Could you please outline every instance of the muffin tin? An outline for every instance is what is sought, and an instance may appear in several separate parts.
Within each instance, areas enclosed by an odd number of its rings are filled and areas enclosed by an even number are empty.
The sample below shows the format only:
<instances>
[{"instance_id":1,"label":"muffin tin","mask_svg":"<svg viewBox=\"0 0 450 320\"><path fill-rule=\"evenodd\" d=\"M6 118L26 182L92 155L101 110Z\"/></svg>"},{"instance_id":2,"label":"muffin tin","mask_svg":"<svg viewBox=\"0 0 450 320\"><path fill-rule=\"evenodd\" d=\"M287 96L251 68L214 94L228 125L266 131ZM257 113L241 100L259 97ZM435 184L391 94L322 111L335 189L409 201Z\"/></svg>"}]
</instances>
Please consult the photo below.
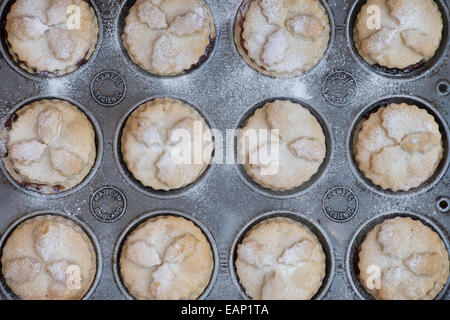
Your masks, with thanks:
<instances>
[{"instance_id":1,"label":"muffin tin","mask_svg":"<svg viewBox=\"0 0 450 320\"><path fill-rule=\"evenodd\" d=\"M275 216L288 216L303 223L316 233L327 255L327 275L315 299L370 299L356 277L355 260L358 246L367 231L375 224L392 215L407 215L421 220L438 232L449 250L450 214L449 136L450 106L450 66L448 62L449 40L449 0L437 0L444 18L444 38L435 58L417 70L395 74L366 65L355 52L351 30L356 11L366 0L322 0L330 15L332 34L327 54L318 65L305 75L288 79L274 79L257 73L244 62L237 51L233 38L234 24L242 0L207 0L215 19L217 37L204 61L184 75L173 77L155 76L139 69L129 58L123 48L120 37L126 12L135 0L90 0L99 18L100 36L96 51L91 59L75 72L59 77L31 75L19 68L10 57L4 41L5 16L12 0L3 0L0 9L1 58L0 63L0 125L7 124L16 109L35 99L57 98L69 101L85 112L93 124L97 135L98 160L88 178L79 186L69 191L54 195L41 195L20 186L12 180L4 169L0 179L0 250L7 237L19 222L34 215L46 212L63 215L79 222L92 238L98 253L98 276L86 299L129 299L118 272L117 258L124 238L134 227L136 222L160 214L175 214L191 219L204 231L213 248L215 267L210 285L201 298L210 299L248 299L235 274L234 263L236 246L250 227L265 218ZM120 158L120 133L124 122L132 110L147 100L165 96L174 97L190 103L203 115L208 123L222 133L225 154L219 154L217 146L213 163L197 182L186 188L170 192L155 192L144 187L130 177ZM219 164L219 159L235 159L235 136L225 136L227 130L239 128L257 107L276 98L290 99L301 103L319 117L327 139L327 157L317 175L299 189L286 193L278 193L261 188L249 179L238 164ZM422 186L411 191L394 193L379 189L363 177L354 162L352 152L352 137L359 123L369 112L387 103L399 101L414 102L432 113L438 121L444 142L445 156L434 176ZM0 275L1 298L15 299ZM450 299L448 283L437 299Z\"/></svg>"}]
</instances>

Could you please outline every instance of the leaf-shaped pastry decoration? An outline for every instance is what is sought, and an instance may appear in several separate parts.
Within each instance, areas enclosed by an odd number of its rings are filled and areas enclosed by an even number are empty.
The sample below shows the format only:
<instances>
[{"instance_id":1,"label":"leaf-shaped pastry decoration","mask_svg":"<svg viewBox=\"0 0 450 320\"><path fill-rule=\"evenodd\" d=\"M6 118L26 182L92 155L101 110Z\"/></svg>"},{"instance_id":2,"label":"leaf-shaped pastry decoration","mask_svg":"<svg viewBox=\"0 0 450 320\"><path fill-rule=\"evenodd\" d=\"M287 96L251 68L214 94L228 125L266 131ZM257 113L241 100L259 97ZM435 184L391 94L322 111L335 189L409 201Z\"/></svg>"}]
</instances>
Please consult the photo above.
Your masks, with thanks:
<instances>
[{"instance_id":1,"label":"leaf-shaped pastry decoration","mask_svg":"<svg viewBox=\"0 0 450 320\"><path fill-rule=\"evenodd\" d=\"M159 255L155 248L149 245L143 241L137 241L127 247L126 257L132 262L142 267L147 268L151 268L161 264L161 260Z\"/></svg>"},{"instance_id":2,"label":"leaf-shaped pastry decoration","mask_svg":"<svg viewBox=\"0 0 450 320\"><path fill-rule=\"evenodd\" d=\"M28 257L18 258L7 261L4 265L2 269L3 276L7 279L20 284L33 281L41 271L41 264L35 259Z\"/></svg>"},{"instance_id":3,"label":"leaf-shaped pastry decoration","mask_svg":"<svg viewBox=\"0 0 450 320\"><path fill-rule=\"evenodd\" d=\"M253 240L250 240L243 243L238 246L238 257L247 263L256 267L261 268L273 265L275 260L273 256L269 250L263 245Z\"/></svg>"},{"instance_id":4,"label":"leaf-shaped pastry decoration","mask_svg":"<svg viewBox=\"0 0 450 320\"><path fill-rule=\"evenodd\" d=\"M410 272L405 268L401 266L395 266L383 270L381 280L381 287L377 295L379 299L384 300L402 299L409 300L421 300L425 298L427 294L427 290L426 286L421 285L423 282L412 277Z\"/></svg>"},{"instance_id":5,"label":"leaf-shaped pastry decoration","mask_svg":"<svg viewBox=\"0 0 450 320\"><path fill-rule=\"evenodd\" d=\"M392 267L382 271L381 285L381 289L377 292L380 298L388 300L392 299L396 294L402 284L402 281L405 277L405 270L400 267Z\"/></svg>"},{"instance_id":6,"label":"leaf-shaped pastry decoration","mask_svg":"<svg viewBox=\"0 0 450 320\"><path fill-rule=\"evenodd\" d=\"M398 227L394 224L386 223L382 223L380 230L377 235L377 241L381 246L384 253L391 256L400 258L404 242L402 237L405 236L405 232Z\"/></svg>"},{"instance_id":7,"label":"leaf-shaped pastry decoration","mask_svg":"<svg viewBox=\"0 0 450 320\"><path fill-rule=\"evenodd\" d=\"M192 235L187 234L175 240L168 248L165 253L164 258L165 262L177 263L181 263L187 258L193 255L195 251L198 240Z\"/></svg>"},{"instance_id":8,"label":"leaf-shaped pastry decoration","mask_svg":"<svg viewBox=\"0 0 450 320\"><path fill-rule=\"evenodd\" d=\"M30 141L23 141L18 143L11 146L9 150L9 157L14 160L18 162L19 164L27 166L34 162L38 161L42 156L47 149L47 145L43 144L35 139Z\"/></svg>"},{"instance_id":9,"label":"leaf-shaped pastry decoration","mask_svg":"<svg viewBox=\"0 0 450 320\"><path fill-rule=\"evenodd\" d=\"M68 281L70 276L71 276L70 267L75 266L80 267L76 264L68 262L70 261L64 260L59 260L61 261L56 261L51 263L47 265L46 270L47 268L47 273L51 276L53 280L66 284L67 284Z\"/></svg>"},{"instance_id":10,"label":"leaf-shaped pastry decoration","mask_svg":"<svg viewBox=\"0 0 450 320\"><path fill-rule=\"evenodd\" d=\"M61 112L54 108L49 108L39 114L37 121L37 131L40 138L44 143L49 144L54 142L58 138L60 134L62 129L63 119Z\"/></svg>"},{"instance_id":11,"label":"leaf-shaped pastry decoration","mask_svg":"<svg viewBox=\"0 0 450 320\"><path fill-rule=\"evenodd\" d=\"M276 102L271 104L264 108L266 115L266 120L269 125L271 129L275 129L278 130L281 139L286 139L288 136L293 126L293 125L289 120L289 114L288 109L281 106Z\"/></svg>"},{"instance_id":12,"label":"leaf-shaped pastry decoration","mask_svg":"<svg viewBox=\"0 0 450 320\"><path fill-rule=\"evenodd\" d=\"M312 242L307 239L299 241L294 244L289 248L285 249L281 256L278 258L278 262L286 265L295 266L303 262L308 261L311 257L314 246Z\"/></svg>"},{"instance_id":13,"label":"leaf-shaped pastry decoration","mask_svg":"<svg viewBox=\"0 0 450 320\"><path fill-rule=\"evenodd\" d=\"M275 270L268 272L264 277L263 285L261 291L261 300L271 300L280 299L284 290L286 286L283 277Z\"/></svg>"},{"instance_id":14,"label":"leaf-shaped pastry decoration","mask_svg":"<svg viewBox=\"0 0 450 320\"><path fill-rule=\"evenodd\" d=\"M285 23L288 29L293 36L298 36L311 39L317 39L321 37L325 31L325 27L321 24L320 20L313 16L307 15L299 15L290 19Z\"/></svg>"},{"instance_id":15,"label":"leaf-shaped pastry decoration","mask_svg":"<svg viewBox=\"0 0 450 320\"><path fill-rule=\"evenodd\" d=\"M44 36L45 32L49 29L44 23L42 23L40 19L36 17L17 17L12 19L8 31L15 35L23 41L31 39L38 39Z\"/></svg>"},{"instance_id":16,"label":"leaf-shaped pastry decoration","mask_svg":"<svg viewBox=\"0 0 450 320\"><path fill-rule=\"evenodd\" d=\"M76 154L65 149L61 148L50 148L50 153L49 151L50 159L51 163L54 169L67 178L75 176L81 173L83 167L84 161Z\"/></svg>"},{"instance_id":17,"label":"leaf-shaped pastry decoration","mask_svg":"<svg viewBox=\"0 0 450 320\"><path fill-rule=\"evenodd\" d=\"M60 240L61 238L60 231L57 225L54 224L50 221L45 221L38 225L35 229L34 233L35 239L35 247L36 251L39 255L44 261L51 261L58 253L60 246Z\"/></svg>"},{"instance_id":18,"label":"leaf-shaped pastry decoration","mask_svg":"<svg viewBox=\"0 0 450 320\"><path fill-rule=\"evenodd\" d=\"M158 72L163 73L167 71L170 67L173 62L173 58L175 57L176 53L173 42L168 36L163 35L155 41L151 57L152 61L151 61L153 66Z\"/></svg>"},{"instance_id":19,"label":"leaf-shaped pastry decoration","mask_svg":"<svg viewBox=\"0 0 450 320\"><path fill-rule=\"evenodd\" d=\"M152 280L150 284L150 290L153 294L156 299L164 300L169 299L175 277L175 273L172 270L168 264L164 264L158 267L156 271L152 273Z\"/></svg>"},{"instance_id":20,"label":"leaf-shaped pastry decoration","mask_svg":"<svg viewBox=\"0 0 450 320\"><path fill-rule=\"evenodd\" d=\"M177 16L177 18L172 22L170 26L169 31L179 36L191 35L199 31L206 25L206 21L204 16L196 12L191 11L182 16Z\"/></svg>"},{"instance_id":21,"label":"leaf-shaped pastry decoration","mask_svg":"<svg viewBox=\"0 0 450 320\"><path fill-rule=\"evenodd\" d=\"M167 140L169 144L175 144L179 143L183 141L190 141L194 139L195 131L195 124L196 120L192 118L185 118L180 121L172 128L167 132Z\"/></svg>"},{"instance_id":22,"label":"leaf-shaped pastry decoration","mask_svg":"<svg viewBox=\"0 0 450 320\"><path fill-rule=\"evenodd\" d=\"M50 27L50 25L54 25L65 24L67 20L67 10L70 5L73 5L73 2L70 0L53 0L51 5L49 9L47 11L47 23Z\"/></svg>"},{"instance_id":23,"label":"leaf-shaped pastry decoration","mask_svg":"<svg viewBox=\"0 0 450 320\"><path fill-rule=\"evenodd\" d=\"M430 277L437 273L442 267L442 259L438 254L434 253L430 253L426 252L421 254L417 253L412 254L404 263L407 268L413 273L418 276L428 276Z\"/></svg>"},{"instance_id":24,"label":"leaf-shaped pastry decoration","mask_svg":"<svg viewBox=\"0 0 450 320\"><path fill-rule=\"evenodd\" d=\"M397 174L401 174L402 167L405 168L407 164L406 154L399 145L389 146L383 148L377 153L372 154L370 161L370 167L371 171L377 174L382 175ZM399 170L396 174L396 170Z\"/></svg>"},{"instance_id":25,"label":"leaf-shaped pastry decoration","mask_svg":"<svg viewBox=\"0 0 450 320\"><path fill-rule=\"evenodd\" d=\"M214 147L210 131L203 130L204 123L202 121L191 118L184 118L167 132L167 144L171 146L170 152L172 156L173 161L178 164L203 164L209 160Z\"/></svg>"},{"instance_id":26,"label":"leaf-shaped pastry decoration","mask_svg":"<svg viewBox=\"0 0 450 320\"><path fill-rule=\"evenodd\" d=\"M48 33L48 43L51 50L55 58L59 60L67 60L71 58L75 50L76 44L75 40L73 39L72 34L75 31L69 30L64 30L57 27L51 27Z\"/></svg>"},{"instance_id":27,"label":"leaf-shaped pastry decoration","mask_svg":"<svg viewBox=\"0 0 450 320\"><path fill-rule=\"evenodd\" d=\"M275 170L279 170L279 162L280 154L279 156L280 145L278 141L268 141L267 143L263 143L255 149L249 152L248 157L248 162L251 167L267 169L266 173L269 173L269 169ZM276 175L276 172L272 173Z\"/></svg>"},{"instance_id":28,"label":"leaf-shaped pastry decoration","mask_svg":"<svg viewBox=\"0 0 450 320\"><path fill-rule=\"evenodd\" d=\"M435 147L441 145L441 137L437 135L430 133L417 133L415 134L411 134L403 138L401 142L402 148L411 154L415 152L425 153Z\"/></svg>"},{"instance_id":29,"label":"leaf-shaped pastry decoration","mask_svg":"<svg viewBox=\"0 0 450 320\"><path fill-rule=\"evenodd\" d=\"M414 10L410 5L410 0L387 0L387 4L389 11L391 17L399 24L403 24L407 23L410 18L413 17L414 11Z\"/></svg>"},{"instance_id":30,"label":"leaf-shaped pastry decoration","mask_svg":"<svg viewBox=\"0 0 450 320\"><path fill-rule=\"evenodd\" d=\"M312 138L303 137L292 141L289 145L289 149L294 156L298 158L302 158L311 161L322 162L325 157L326 150L324 146L321 142L316 139Z\"/></svg>"},{"instance_id":31,"label":"leaf-shaped pastry decoration","mask_svg":"<svg viewBox=\"0 0 450 320\"><path fill-rule=\"evenodd\" d=\"M402 104L397 105L393 103L391 106L383 111L381 115L382 122L381 124L389 137L400 143L403 137L412 133L423 132L428 132L435 129L433 126L434 120L432 116L422 110L419 110L417 107L413 108L409 108Z\"/></svg>"},{"instance_id":32,"label":"leaf-shaped pastry decoration","mask_svg":"<svg viewBox=\"0 0 450 320\"><path fill-rule=\"evenodd\" d=\"M164 151L156 163L157 172L156 176L158 180L168 186L177 185L181 179L181 175L177 166L173 161L171 153L167 151Z\"/></svg>"},{"instance_id":33,"label":"leaf-shaped pastry decoration","mask_svg":"<svg viewBox=\"0 0 450 320\"><path fill-rule=\"evenodd\" d=\"M400 190L409 189L418 185L416 181L426 179L426 175L430 170L429 166L423 165L422 169L418 171L414 161L415 160L410 157L408 153L403 150L401 146L398 145L392 146L393 145L382 148L378 153L373 153L370 158L370 171L382 177L389 186L390 189L394 191Z\"/></svg>"},{"instance_id":34,"label":"leaf-shaped pastry decoration","mask_svg":"<svg viewBox=\"0 0 450 320\"><path fill-rule=\"evenodd\" d=\"M411 156L410 153L399 145L389 146L383 148L377 153L372 154L370 158L370 171L381 176L392 191L409 189L416 187L430 176L431 176L435 169L435 162L431 161L427 162L423 156L419 157Z\"/></svg>"},{"instance_id":35,"label":"leaf-shaped pastry decoration","mask_svg":"<svg viewBox=\"0 0 450 320\"><path fill-rule=\"evenodd\" d=\"M280 29L269 36L263 48L263 52L262 53L261 58L266 65L272 66L283 61L286 57L286 52L289 46L289 42L282 29Z\"/></svg>"},{"instance_id":36,"label":"leaf-shaped pastry decoration","mask_svg":"<svg viewBox=\"0 0 450 320\"><path fill-rule=\"evenodd\" d=\"M281 26L288 12L287 8L285 7L284 6L284 0L259 0L259 4L265 17L270 24L276 24L280 26Z\"/></svg>"},{"instance_id":37,"label":"leaf-shaped pastry decoration","mask_svg":"<svg viewBox=\"0 0 450 320\"><path fill-rule=\"evenodd\" d=\"M361 49L362 53L370 55L376 56L383 52L386 49L390 47L398 31L384 28L374 33L369 37L363 41Z\"/></svg>"},{"instance_id":38,"label":"leaf-shaped pastry decoration","mask_svg":"<svg viewBox=\"0 0 450 320\"><path fill-rule=\"evenodd\" d=\"M157 125L153 123L148 119L144 118L133 118L131 121L131 129L134 135L138 141L145 144L150 147L157 145L162 145L162 141L159 134Z\"/></svg>"},{"instance_id":39,"label":"leaf-shaped pastry decoration","mask_svg":"<svg viewBox=\"0 0 450 320\"><path fill-rule=\"evenodd\" d=\"M150 28L155 29L162 29L168 26L166 19L165 13L156 5L152 3L152 1L147 0L142 2L138 4L137 9L138 18L142 23L147 24Z\"/></svg>"},{"instance_id":40,"label":"leaf-shaped pastry decoration","mask_svg":"<svg viewBox=\"0 0 450 320\"><path fill-rule=\"evenodd\" d=\"M417 53L425 57L429 57L433 55L435 51L434 49L433 40L428 34L423 33L418 30L414 29L409 29L401 32L401 36L405 44L411 49Z\"/></svg>"}]
</instances>

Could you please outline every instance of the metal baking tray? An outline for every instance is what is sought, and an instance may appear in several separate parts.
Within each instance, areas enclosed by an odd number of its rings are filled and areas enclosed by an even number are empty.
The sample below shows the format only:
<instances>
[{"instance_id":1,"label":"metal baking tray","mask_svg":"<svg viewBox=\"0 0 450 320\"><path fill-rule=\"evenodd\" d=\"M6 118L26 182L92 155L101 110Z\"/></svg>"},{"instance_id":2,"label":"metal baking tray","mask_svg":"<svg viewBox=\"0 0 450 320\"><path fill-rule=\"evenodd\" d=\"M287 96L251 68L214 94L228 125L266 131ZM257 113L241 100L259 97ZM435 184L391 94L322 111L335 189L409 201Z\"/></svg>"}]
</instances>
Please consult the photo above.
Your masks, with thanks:
<instances>
[{"instance_id":1,"label":"metal baking tray","mask_svg":"<svg viewBox=\"0 0 450 320\"><path fill-rule=\"evenodd\" d=\"M91 237L98 254L98 272L96 280L85 299L127 299L132 298L121 283L117 262L123 240L139 221L158 214L176 214L192 219L205 233L214 251L215 267L211 282L201 299L249 299L240 286L234 270L235 249L247 229L268 216L289 216L303 223L316 233L324 248L327 258L327 275L315 299L371 299L360 285L355 272L355 253L366 232L377 223L392 215L407 215L421 220L439 233L449 249L450 216L449 135L448 123L450 119L449 0L436 0L443 14L444 32L441 46L433 60L408 72L392 72L367 65L357 54L352 40L352 30L356 14L365 0L321 0L328 12L332 29L329 47L323 60L307 74L288 79L274 79L260 74L249 67L241 58L234 43L233 28L242 0L207 0L215 19L217 36L203 62L184 75L173 77L159 77L143 71L131 61L123 47L120 39L125 17L134 0L90 0L99 19L100 36L97 48L91 59L73 73L59 77L31 75L17 67L7 51L4 34L5 18L12 0L2 0L0 10L0 122L4 126L18 108L36 99L55 98L67 100L86 112L97 133L98 158L92 172L81 185L72 190L55 195L40 195L19 185L11 179L1 163L0 186L0 249L15 226L28 217L45 212L66 216L78 221ZM283 98L300 102L318 117L326 135L328 151L324 164L307 184L290 192L274 192L260 187L250 180L239 165L213 163L199 180L186 188L171 192L156 192L142 186L130 176L120 156L120 135L123 124L130 112L147 100L164 96L174 97L188 102L202 114L211 126L225 134L227 129L238 129L252 111L266 101ZM411 102L425 108L436 117L444 140L444 158L434 176L419 188L406 192L388 192L374 186L359 173L352 156L352 136L360 121L371 111L387 103L398 101ZM1 298L16 299L0 276ZM448 283L437 298L450 300ZM226 148L227 156L233 158L234 147ZM227 140L233 145L234 136Z\"/></svg>"}]
</instances>

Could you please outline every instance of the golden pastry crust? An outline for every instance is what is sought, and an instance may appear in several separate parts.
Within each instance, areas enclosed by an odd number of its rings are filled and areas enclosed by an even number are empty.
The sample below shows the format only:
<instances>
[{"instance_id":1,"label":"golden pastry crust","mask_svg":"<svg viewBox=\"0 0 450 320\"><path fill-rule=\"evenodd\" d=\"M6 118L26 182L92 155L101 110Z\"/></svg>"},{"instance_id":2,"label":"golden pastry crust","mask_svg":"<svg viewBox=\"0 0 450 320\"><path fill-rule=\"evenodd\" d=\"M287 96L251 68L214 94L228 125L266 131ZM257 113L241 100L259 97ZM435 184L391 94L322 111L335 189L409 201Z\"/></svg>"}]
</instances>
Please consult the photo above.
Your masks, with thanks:
<instances>
[{"instance_id":1,"label":"golden pastry crust","mask_svg":"<svg viewBox=\"0 0 450 320\"><path fill-rule=\"evenodd\" d=\"M167 190L178 189L190 184L199 178L207 168L211 161L213 148L212 135L210 128L200 114L193 108L182 101L170 98L156 98L138 107L129 117L122 132L121 145L123 159L132 175L145 186L158 190Z\"/></svg>"},{"instance_id":2,"label":"golden pastry crust","mask_svg":"<svg viewBox=\"0 0 450 320\"><path fill-rule=\"evenodd\" d=\"M245 0L238 11L234 31L234 37L237 48L245 62L260 73L274 77L292 77L308 71L322 59L328 46L330 35L330 28L329 19L325 9L318 0Z\"/></svg>"},{"instance_id":3,"label":"golden pastry crust","mask_svg":"<svg viewBox=\"0 0 450 320\"><path fill-rule=\"evenodd\" d=\"M27 300L77 300L82 299L94 282L97 270L96 253L89 237L76 223L69 219L52 215L42 215L25 221L16 228L8 238L3 249L1 260L2 264L2 273L8 286L19 298Z\"/></svg>"},{"instance_id":4,"label":"golden pastry crust","mask_svg":"<svg viewBox=\"0 0 450 320\"><path fill-rule=\"evenodd\" d=\"M286 218L271 218L260 223L252 228L245 236L242 243L238 245L237 256L235 263L237 273L240 282L248 295L257 300L304 300L311 299L317 292L321 286L325 276L326 268L325 262L326 258L321 245L316 236L307 228L294 220Z\"/></svg>"},{"instance_id":5,"label":"golden pastry crust","mask_svg":"<svg viewBox=\"0 0 450 320\"><path fill-rule=\"evenodd\" d=\"M131 59L143 69L157 75L168 76L179 75L190 69L199 62L206 53L210 44L216 38L214 19L209 7L204 0L137 0L130 10L125 22L126 23L122 37L123 43Z\"/></svg>"},{"instance_id":6,"label":"golden pastry crust","mask_svg":"<svg viewBox=\"0 0 450 320\"><path fill-rule=\"evenodd\" d=\"M77 69L93 55L98 39L99 29L96 15L92 7L85 0L16 0L7 16L6 28L8 48L15 62L29 73L45 73L51 76L67 74ZM79 12L79 26L76 17Z\"/></svg>"},{"instance_id":7,"label":"golden pastry crust","mask_svg":"<svg viewBox=\"0 0 450 320\"><path fill-rule=\"evenodd\" d=\"M362 284L371 295L380 300L427 300L434 299L439 293L447 281L449 273L449 259L448 252L442 240L437 233L419 221L408 218L397 217L393 219L388 219L374 227L367 235L360 247L358 267L360 271L359 276ZM374 265L380 272L380 283L378 288L371 282L372 272Z\"/></svg>"},{"instance_id":8,"label":"golden pastry crust","mask_svg":"<svg viewBox=\"0 0 450 320\"><path fill-rule=\"evenodd\" d=\"M423 109L404 103L399 104L392 104L381 108L376 112L371 114L367 120L363 122L355 136L354 150L355 158L359 168L367 178L384 190L389 189L393 191L407 191L420 185L433 175L443 156L443 147L441 134L433 116Z\"/></svg>"},{"instance_id":9,"label":"golden pastry crust","mask_svg":"<svg viewBox=\"0 0 450 320\"><path fill-rule=\"evenodd\" d=\"M246 171L253 180L264 187L274 190L289 190L299 186L310 179L317 171L325 158L326 150L325 137L321 126L315 117L311 114L309 110L296 103L285 100L276 100L255 111L238 134L238 155L239 163L243 164ZM279 134L271 133L271 130L278 130ZM250 141L254 133L257 138ZM273 152L279 151L279 158ZM270 155L269 159L265 159L266 155Z\"/></svg>"},{"instance_id":10,"label":"golden pastry crust","mask_svg":"<svg viewBox=\"0 0 450 320\"><path fill-rule=\"evenodd\" d=\"M1 134L6 152L2 158L5 168L18 183L26 188L45 194L52 194L71 189L81 183L90 172L94 164L96 157L95 133L92 125L83 112L68 102L54 99L55 100L42 100L30 103L17 111L13 116L15 120L10 123L10 128L5 126Z\"/></svg>"},{"instance_id":11,"label":"golden pastry crust","mask_svg":"<svg viewBox=\"0 0 450 320\"><path fill-rule=\"evenodd\" d=\"M141 300L177 300L186 299L190 300L198 298L204 291L210 281L214 264L212 250L209 242L201 230L190 221L181 217L169 216L152 218L143 223L128 236L123 246L120 257L120 273L125 286L134 297Z\"/></svg>"},{"instance_id":12,"label":"golden pastry crust","mask_svg":"<svg viewBox=\"0 0 450 320\"><path fill-rule=\"evenodd\" d=\"M435 54L440 45L442 37L443 23L442 16L436 3L432 0L368 0L359 13L356 22L354 30L354 40L360 56L371 65L377 64L389 68L403 69L421 62L430 60ZM379 8L380 16L380 25L374 25L374 12L369 9L374 7Z\"/></svg>"}]
</instances>

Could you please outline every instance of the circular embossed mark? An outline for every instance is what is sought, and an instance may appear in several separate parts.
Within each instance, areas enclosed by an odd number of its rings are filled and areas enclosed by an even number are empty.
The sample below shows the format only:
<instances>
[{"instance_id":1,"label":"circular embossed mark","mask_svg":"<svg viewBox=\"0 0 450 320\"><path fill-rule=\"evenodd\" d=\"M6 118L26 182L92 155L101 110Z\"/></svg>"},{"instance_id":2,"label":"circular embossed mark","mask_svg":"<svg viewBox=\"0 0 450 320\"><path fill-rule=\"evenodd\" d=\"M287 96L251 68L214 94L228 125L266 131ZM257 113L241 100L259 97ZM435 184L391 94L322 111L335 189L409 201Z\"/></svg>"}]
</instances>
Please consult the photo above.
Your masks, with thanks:
<instances>
[{"instance_id":1,"label":"circular embossed mark","mask_svg":"<svg viewBox=\"0 0 450 320\"><path fill-rule=\"evenodd\" d=\"M91 93L95 101L100 104L104 106L113 106L121 102L125 96L126 92L126 83L121 75L113 71L103 71L95 76L91 84Z\"/></svg>"},{"instance_id":2,"label":"circular embossed mark","mask_svg":"<svg viewBox=\"0 0 450 320\"><path fill-rule=\"evenodd\" d=\"M327 102L334 105L342 106L350 102L354 97L356 93L357 88L357 84L355 79L350 73L343 71L337 71L331 73L327 75L322 84L322 91L323 95Z\"/></svg>"},{"instance_id":3,"label":"circular embossed mark","mask_svg":"<svg viewBox=\"0 0 450 320\"><path fill-rule=\"evenodd\" d=\"M90 206L92 214L99 220L105 222L112 222L116 221L121 218L126 210L126 199L124 195L121 191L114 187L104 187L97 190L91 197Z\"/></svg>"},{"instance_id":4,"label":"circular embossed mark","mask_svg":"<svg viewBox=\"0 0 450 320\"><path fill-rule=\"evenodd\" d=\"M323 209L326 215L332 220L339 222L344 222L350 220L354 216L357 211L358 207L358 201L356 196L351 190L344 187L335 187L327 192L323 200Z\"/></svg>"}]
</instances>

